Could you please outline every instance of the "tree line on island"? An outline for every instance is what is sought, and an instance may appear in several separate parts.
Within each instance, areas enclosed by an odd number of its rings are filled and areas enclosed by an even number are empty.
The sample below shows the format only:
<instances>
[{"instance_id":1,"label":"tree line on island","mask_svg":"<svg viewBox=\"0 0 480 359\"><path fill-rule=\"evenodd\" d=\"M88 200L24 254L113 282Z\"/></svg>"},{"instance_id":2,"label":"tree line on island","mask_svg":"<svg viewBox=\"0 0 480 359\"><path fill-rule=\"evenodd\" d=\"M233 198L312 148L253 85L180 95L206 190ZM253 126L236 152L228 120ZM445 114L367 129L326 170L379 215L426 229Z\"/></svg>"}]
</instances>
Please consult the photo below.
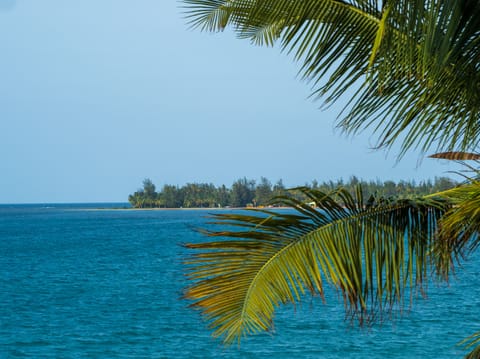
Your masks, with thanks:
<instances>
[{"instance_id":1,"label":"tree line on island","mask_svg":"<svg viewBox=\"0 0 480 359\"><path fill-rule=\"evenodd\" d=\"M230 188L223 185L218 187L211 183L188 183L182 187L166 184L158 192L154 183L148 178L144 179L142 188L127 197L129 202L134 208L217 208L262 207L269 206L273 198L284 195L287 190L281 179L274 183L262 176L258 182L245 177L235 181ZM355 176L351 176L348 181L340 180L324 182L313 181L302 186L327 193L337 188L342 187L351 192L360 184L366 196L374 195L384 197L416 197L446 190L459 184L448 177L436 177L432 180L422 181L418 183L414 181L403 181L396 182L389 180L385 181L375 180L368 181L359 179ZM297 199L307 201L308 199L299 191Z\"/></svg>"}]
</instances>

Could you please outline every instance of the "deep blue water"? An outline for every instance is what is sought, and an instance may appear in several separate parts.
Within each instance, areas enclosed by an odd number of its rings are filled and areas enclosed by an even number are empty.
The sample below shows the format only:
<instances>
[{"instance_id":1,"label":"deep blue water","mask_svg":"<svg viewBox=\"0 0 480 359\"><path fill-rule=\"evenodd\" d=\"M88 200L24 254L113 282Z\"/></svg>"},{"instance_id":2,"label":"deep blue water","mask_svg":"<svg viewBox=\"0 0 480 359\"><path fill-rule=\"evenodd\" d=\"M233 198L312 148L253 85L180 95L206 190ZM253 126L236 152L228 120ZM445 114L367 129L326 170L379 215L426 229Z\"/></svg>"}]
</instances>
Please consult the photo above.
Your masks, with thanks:
<instances>
[{"instance_id":1,"label":"deep blue water","mask_svg":"<svg viewBox=\"0 0 480 359\"><path fill-rule=\"evenodd\" d=\"M164 211L143 211L91 210L97 207L123 207L125 204L64 205L0 205L0 358L302 358L458 358L465 352L455 344L463 338L480 329L480 275L480 259L467 262L449 287L430 285L428 300L419 299L410 310L399 319L366 329L353 328L343 321L343 306L333 297L326 306L308 297L300 307L287 306L277 312L274 335L260 334L243 341L241 347L226 348L211 337L198 313L188 308L188 302L180 299L185 282L182 270L182 259L186 254L180 243L202 240L202 236L191 229L205 224L207 211L182 210Z\"/></svg>"}]
</instances>

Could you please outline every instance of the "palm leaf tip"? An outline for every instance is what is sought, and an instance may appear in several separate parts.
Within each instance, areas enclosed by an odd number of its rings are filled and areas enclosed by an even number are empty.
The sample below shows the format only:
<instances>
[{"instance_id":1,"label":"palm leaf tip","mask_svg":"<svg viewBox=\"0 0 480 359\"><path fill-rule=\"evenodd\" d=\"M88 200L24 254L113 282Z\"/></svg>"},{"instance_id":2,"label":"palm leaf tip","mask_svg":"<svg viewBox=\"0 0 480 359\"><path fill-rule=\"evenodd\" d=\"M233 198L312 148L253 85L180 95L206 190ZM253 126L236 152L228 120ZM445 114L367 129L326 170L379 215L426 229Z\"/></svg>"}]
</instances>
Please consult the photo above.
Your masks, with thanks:
<instances>
[{"instance_id":1,"label":"palm leaf tip","mask_svg":"<svg viewBox=\"0 0 480 359\"><path fill-rule=\"evenodd\" d=\"M447 151L449 152L444 152L438 153L428 156L430 158L442 159L453 160L463 161L464 160L480 160L480 154L467 152L457 151Z\"/></svg>"}]
</instances>

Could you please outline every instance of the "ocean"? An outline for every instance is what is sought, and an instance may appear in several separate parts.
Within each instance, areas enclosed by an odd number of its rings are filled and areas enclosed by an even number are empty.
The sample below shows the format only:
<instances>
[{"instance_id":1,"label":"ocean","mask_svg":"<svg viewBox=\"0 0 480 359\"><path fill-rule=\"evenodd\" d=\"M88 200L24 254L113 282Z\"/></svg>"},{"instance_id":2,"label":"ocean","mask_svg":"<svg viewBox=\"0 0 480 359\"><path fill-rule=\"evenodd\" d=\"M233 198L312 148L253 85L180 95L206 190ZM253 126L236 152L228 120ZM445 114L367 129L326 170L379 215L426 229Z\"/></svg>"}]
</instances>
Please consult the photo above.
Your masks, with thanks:
<instances>
[{"instance_id":1,"label":"ocean","mask_svg":"<svg viewBox=\"0 0 480 359\"><path fill-rule=\"evenodd\" d=\"M420 298L397 319L367 328L359 328L344 321L343 305L335 295L328 298L326 304L308 297L298 306L287 305L276 312L274 333L262 333L244 339L240 346L224 347L218 340L214 339L197 312L188 307L189 303L181 298L186 283L182 263L187 251L180 244L205 240L194 228L205 226L208 210L189 210L135 211L111 209L128 204L0 205L0 358L284 358L459 358L466 352L457 343L480 328L480 260L478 254L463 266L449 285L429 284L428 299Z\"/></svg>"}]
</instances>

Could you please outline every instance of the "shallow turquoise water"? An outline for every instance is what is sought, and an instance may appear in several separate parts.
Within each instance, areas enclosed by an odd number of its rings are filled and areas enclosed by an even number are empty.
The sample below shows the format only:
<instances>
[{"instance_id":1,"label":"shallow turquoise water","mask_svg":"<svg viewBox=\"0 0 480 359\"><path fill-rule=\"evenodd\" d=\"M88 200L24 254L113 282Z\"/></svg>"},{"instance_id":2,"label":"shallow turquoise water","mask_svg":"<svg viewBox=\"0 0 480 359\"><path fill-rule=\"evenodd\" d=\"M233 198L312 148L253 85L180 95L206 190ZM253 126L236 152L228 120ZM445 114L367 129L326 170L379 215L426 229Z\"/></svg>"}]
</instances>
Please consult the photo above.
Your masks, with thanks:
<instances>
[{"instance_id":1,"label":"shallow turquoise water","mask_svg":"<svg viewBox=\"0 0 480 359\"><path fill-rule=\"evenodd\" d=\"M185 284L181 262L186 252L179 244L203 239L191 229L205 224L205 211L96 211L79 209L83 205L13 206L0 206L0 358L272 358L458 358L464 353L455 343L480 329L480 275L480 259L467 262L449 287L430 285L428 300L419 299L412 308L399 319L368 329L353 328L343 321L343 306L333 297L326 306L308 297L300 307L289 306L279 310L276 317L274 335L262 334L247 338L240 347L226 348L212 338L198 314L187 307L189 303L180 299Z\"/></svg>"}]
</instances>

